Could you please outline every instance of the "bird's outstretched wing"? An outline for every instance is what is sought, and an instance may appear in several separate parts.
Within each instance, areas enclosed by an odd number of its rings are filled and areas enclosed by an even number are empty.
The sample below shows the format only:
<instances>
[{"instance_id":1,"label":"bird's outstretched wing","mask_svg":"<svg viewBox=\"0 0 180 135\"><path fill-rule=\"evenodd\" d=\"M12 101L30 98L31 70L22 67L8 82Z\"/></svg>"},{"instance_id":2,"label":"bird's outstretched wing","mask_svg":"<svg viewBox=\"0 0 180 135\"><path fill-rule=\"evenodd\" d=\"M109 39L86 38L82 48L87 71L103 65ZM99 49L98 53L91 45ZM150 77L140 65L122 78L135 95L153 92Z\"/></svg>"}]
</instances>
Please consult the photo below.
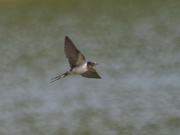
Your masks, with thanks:
<instances>
[{"instance_id":1,"label":"bird's outstretched wing","mask_svg":"<svg viewBox=\"0 0 180 135\"><path fill-rule=\"evenodd\" d=\"M96 78L101 79L101 78L98 73L97 73L95 69L92 69L80 75L84 76L82 77L91 78Z\"/></svg>"},{"instance_id":2,"label":"bird's outstretched wing","mask_svg":"<svg viewBox=\"0 0 180 135\"><path fill-rule=\"evenodd\" d=\"M66 56L68 59L70 67L73 68L76 66L77 66L86 62L84 55L81 53L70 39L68 36L65 36L65 44L64 49Z\"/></svg>"}]
</instances>

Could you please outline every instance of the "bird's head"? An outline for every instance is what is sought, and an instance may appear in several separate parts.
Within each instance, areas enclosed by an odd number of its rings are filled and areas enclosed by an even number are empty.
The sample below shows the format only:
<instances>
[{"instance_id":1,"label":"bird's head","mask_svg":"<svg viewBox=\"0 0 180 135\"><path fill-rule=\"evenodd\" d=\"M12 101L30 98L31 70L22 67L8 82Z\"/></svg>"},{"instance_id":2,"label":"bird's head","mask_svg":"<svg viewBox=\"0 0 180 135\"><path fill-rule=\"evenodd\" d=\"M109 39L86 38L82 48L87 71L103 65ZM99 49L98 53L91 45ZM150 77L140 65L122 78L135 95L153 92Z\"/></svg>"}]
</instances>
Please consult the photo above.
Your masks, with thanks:
<instances>
[{"instance_id":1,"label":"bird's head","mask_svg":"<svg viewBox=\"0 0 180 135\"><path fill-rule=\"evenodd\" d=\"M87 65L88 69L91 69L96 65L98 64L95 62L87 62Z\"/></svg>"}]
</instances>

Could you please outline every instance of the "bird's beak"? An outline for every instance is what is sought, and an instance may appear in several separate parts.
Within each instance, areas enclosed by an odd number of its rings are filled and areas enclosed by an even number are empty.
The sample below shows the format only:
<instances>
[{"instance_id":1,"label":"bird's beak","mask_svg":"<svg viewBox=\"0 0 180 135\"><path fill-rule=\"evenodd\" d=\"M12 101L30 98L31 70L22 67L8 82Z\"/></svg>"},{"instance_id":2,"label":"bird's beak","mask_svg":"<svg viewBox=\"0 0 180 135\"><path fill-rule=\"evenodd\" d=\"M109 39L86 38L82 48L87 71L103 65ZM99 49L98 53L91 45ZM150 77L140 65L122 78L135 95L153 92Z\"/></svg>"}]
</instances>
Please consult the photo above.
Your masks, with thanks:
<instances>
[{"instance_id":1,"label":"bird's beak","mask_svg":"<svg viewBox=\"0 0 180 135\"><path fill-rule=\"evenodd\" d=\"M95 65L98 65L98 63L94 62Z\"/></svg>"}]
</instances>

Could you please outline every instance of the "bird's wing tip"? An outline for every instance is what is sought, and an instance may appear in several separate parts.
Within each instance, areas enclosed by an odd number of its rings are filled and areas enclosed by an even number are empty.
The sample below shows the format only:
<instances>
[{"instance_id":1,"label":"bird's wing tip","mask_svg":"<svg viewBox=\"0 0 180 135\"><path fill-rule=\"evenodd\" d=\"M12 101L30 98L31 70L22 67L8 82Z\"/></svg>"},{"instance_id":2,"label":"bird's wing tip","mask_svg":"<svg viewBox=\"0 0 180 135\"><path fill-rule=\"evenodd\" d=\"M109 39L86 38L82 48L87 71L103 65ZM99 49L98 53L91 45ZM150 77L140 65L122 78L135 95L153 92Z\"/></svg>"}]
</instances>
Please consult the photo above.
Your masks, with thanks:
<instances>
[{"instance_id":1,"label":"bird's wing tip","mask_svg":"<svg viewBox=\"0 0 180 135\"><path fill-rule=\"evenodd\" d=\"M66 34L65 39L69 38Z\"/></svg>"}]
</instances>

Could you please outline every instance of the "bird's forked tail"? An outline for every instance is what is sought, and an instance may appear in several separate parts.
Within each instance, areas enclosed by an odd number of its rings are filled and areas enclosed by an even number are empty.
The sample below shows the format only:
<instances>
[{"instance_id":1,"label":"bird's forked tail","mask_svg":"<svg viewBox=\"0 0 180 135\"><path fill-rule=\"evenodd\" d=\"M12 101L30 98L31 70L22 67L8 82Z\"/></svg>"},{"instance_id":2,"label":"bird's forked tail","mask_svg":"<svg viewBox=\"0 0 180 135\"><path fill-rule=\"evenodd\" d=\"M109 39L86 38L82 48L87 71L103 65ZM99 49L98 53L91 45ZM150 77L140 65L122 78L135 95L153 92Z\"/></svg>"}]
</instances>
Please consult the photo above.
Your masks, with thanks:
<instances>
[{"instance_id":1,"label":"bird's forked tail","mask_svg":"<svg viewBox=\"0 0 180 135\"><path fill-rule=\"evenodd\" d=\"M59 76L55 77L51 79L50 78L50 83L51 83L65 77L69 74L68 70L67 72Z\"/></svg>"}]
</instances>

